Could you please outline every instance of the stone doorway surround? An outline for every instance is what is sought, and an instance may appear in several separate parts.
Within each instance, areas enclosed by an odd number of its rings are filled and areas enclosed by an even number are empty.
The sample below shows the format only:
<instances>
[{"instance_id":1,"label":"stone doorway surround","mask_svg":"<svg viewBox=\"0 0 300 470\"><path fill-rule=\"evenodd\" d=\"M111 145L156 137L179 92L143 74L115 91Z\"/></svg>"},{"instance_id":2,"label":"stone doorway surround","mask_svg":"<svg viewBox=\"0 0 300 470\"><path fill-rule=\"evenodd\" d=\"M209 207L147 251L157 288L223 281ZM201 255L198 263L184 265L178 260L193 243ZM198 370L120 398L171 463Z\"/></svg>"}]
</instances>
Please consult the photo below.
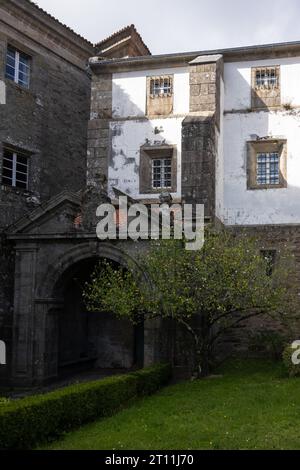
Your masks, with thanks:
<instances>
[{"instance_id":1,"label":"stone doorway surround","mask_svg":"<svg viewBox=\"0 0 300 470\"><path fill-rule=\"evenodd\" d=\"M30 387L48 382L58 377L58 345L53 339L57 333L57 317L62 306L62 300L55 292L55 287L66 270L81 261L91 258L105 258L126 267L130 259L133 263L137 246L129 241L117 242L100 242L96 237L96 233L86 232L82 226L78 226L75 222L81 212L81 197L79 193L72 193L65 191L23 218L7 231L7 238L15 243L15 280L12 361L12 386ZM144 365L147 366L166 358L161 352L161 332L160 321L145 321L144 334Z\"/></svg>"}]
</instances>

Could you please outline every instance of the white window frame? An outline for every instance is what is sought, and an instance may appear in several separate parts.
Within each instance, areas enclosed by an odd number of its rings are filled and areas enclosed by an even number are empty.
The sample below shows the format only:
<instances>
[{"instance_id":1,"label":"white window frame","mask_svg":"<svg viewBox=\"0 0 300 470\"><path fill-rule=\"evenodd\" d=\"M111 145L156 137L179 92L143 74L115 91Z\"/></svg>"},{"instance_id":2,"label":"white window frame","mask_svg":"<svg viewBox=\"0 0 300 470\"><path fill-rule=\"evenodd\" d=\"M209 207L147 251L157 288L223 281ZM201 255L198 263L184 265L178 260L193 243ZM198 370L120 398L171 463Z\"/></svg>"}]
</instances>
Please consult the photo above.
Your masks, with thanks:
<instances>
[{"instance_id":1,"label":"white window frame","mask_svg":"<svg viewBox=\"0 0 300 470\"><path fill-rule=\"evenodd\" d=\"M3 155L3 159L2 170L7 169L12 171L12 178L6 177L5 178L11 179L13 184L9 185L5 184L2 179L2 185L25 190L28 190L29 176L29 161L27 156L17 152L14 152L8 149L4 149L7 151L11 153L13 157L12 160L12 169L8 168L4 166L4 159L5 157ZM17 185L18 179L17 181L17 164L22 164L16 160L18 160L18 156L22 156L27 159L26 169L26 173L25 173L18 171L18 173L20 173L26 175L26 188L23 188ZM19 182L24 184L23 180ZM3 175L2 173L2 177L3 179Z\"/></svg>"},{"instance_id":2,"label":"white window frame","mask_svg":"<svg viewBox=\"0 0 300 470\"><path fill-rule=\"evenodd\" d=\"M172 188L172 157L165 157L163 158L153 158L152 161L152 189L158 190L159 189L168 189ZM160 166L159 166L161 174L160 175L160 186L156 186L154 185L155 181L159 181L155 177L155 166L155 162L158 162L156 161L160 161ZM167 179L170 181L170 185L166 185L166 168L169 168L170 178ZM166 166L166 161L167 161L171 162L167 165Z\"/></svg>"},{"instance_id":3,"label":"white window frame","mask_svg":"<svg viewBox=\"0 0 300 470\"><path fill-rule=\"evenodd\" d=\"M10 49L14 51L15 55L15 59L14 76L14 83L15 83L25 88L29 88L30 86L30 74L31 70L29 61L30 59L28 55L28 64L29 65L25 65L28 67L28 83L23 83L25 82L20 81L19 75L20 71L20 55L22 54L26 55L28 54L26 54L19 51L15 48L14 47L9 45L7 50ZM6 66L7 64L7 57L6 59Z\"/></svg>"}]
</instances>

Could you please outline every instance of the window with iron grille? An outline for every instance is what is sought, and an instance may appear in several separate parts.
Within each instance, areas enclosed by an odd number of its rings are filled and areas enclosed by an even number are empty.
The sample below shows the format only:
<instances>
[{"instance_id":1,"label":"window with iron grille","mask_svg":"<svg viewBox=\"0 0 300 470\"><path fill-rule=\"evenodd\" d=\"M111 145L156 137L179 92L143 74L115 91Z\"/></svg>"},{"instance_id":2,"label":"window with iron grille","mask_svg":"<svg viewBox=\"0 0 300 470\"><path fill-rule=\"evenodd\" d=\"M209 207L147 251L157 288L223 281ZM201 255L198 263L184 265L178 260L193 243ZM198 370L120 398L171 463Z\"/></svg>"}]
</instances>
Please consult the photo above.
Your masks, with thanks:
<instances>
[{"instance_id":1,"label":"window with iron grille","mask_svg":"<svg viewBox=\"0 0 300 470\"><path fill-rule=\"evenodd\" d=\"M6 57L6 78L13 81L18 84L26 88L29 88L30 72L30 57L27 55L8 45Z\"/></svg>"},{"instance_id":2,"label":"window with iron grille","mask_svg":"<svg viewBox=\"0 0 300 470\"><path fill-rule=\"evenodd\" d=\"M172 94L172 77L167 76L165 77L159 77L151 78L150 85L150 91L151 97L155 98L156 97L160 97L171 96Z\"/></svg>"},{"instance_id":3,"label":"window with iron grille","mask_svg":"<svg viewBox=\"0 0 300 470\"><path fill-rule=\"evenodd\" d=\"M23 154L18 153L8 149L4 149L2 165L2 184L8 186L25 189L28 189L28 157Z\"/></svg>"},{"instance_id":4,"label":"window with iron grille","mask_svg":"<svg viewBox=\"0 0 300 470\"><path fill-rule=\"evenodd\" d=\"M278 71L276 67L273 68L270 67L266 68L257 68L255 74L255 82L256 88L270 89L277 88L279 84L279 80Z\"/></svg>"},{"instance_id":5,"label":"window with iron grille","mask_svg":"<svg viewBox=\"0 0 300 470\"><path fill-rule=\"evenodd\" d=\"M161 159L153 159L152 164L152 185L153 189L167 189L172 187L172 158L163 158Z\"/></svg>"},{"instance_id":6,"label":"window with iron grille","mask_svg":"<svg viewBox=\"0 0 300 470\"><path fill-rule=\"evenodd\" d=\"M280 185L280 160L279 153L257 153L257 185Z\"/></svg>"}]
</instances>

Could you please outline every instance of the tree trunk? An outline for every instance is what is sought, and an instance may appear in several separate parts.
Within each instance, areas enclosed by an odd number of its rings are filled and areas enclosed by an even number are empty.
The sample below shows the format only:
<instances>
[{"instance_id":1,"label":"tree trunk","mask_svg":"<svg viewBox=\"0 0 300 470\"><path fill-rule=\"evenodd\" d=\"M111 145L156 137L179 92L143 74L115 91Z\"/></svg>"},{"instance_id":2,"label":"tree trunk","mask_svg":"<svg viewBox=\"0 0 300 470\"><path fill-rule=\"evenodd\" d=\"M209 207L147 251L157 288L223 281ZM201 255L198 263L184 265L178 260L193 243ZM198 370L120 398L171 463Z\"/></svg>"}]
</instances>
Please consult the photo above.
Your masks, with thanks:
<instances>
[{"instance_id":1,"label":"tree trunk","mask_svg":"<svg viewBox=\"0 0 300 470\"><path fill-rule=\"evenodd\" d=\"M203 328L203 324L199 335L197 332L189 323L183 321L179 321L187 330L192 336L195 344L195 368L193 376L198 379L207 377L210 373L210 368L211 350L209 342L209 338L210 337L206 336L209 330L207 328Z\"/></svg>"}]
</instances>

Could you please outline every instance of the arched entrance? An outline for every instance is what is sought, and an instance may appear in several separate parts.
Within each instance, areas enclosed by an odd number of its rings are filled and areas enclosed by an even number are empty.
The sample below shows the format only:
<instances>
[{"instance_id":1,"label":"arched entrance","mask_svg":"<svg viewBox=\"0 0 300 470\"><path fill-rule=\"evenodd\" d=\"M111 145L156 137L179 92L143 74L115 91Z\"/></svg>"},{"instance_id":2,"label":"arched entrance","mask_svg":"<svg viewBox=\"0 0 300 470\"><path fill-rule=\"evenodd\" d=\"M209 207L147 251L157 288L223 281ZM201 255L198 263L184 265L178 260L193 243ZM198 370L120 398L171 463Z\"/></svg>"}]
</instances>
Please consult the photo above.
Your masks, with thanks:
<instances>
[{"instance_id":1,"label":"arched entrance","mask_svg":"<svg viewBox=\"0 0 300 470\"><path fill-rule=\"evenodd\" d=\"M83 239L58 239L54 244L52 239L43 239L37 243L27 239L16 244L15 292L14 307L12 378L14 386L29 387L58 379L60 373L69 368L123 368L148 366L165 359L166 332L162 333L160 321L147 319L144 326L136 329L130 324L125 325L114 317L110 317L99 313L87 315L83 308L77 287L79 281L83 281L93 271L94 263L104 258L120 265L125 268L130 264L134 264L138 276L142 279L143 275L134 259L136 246L126 242L126 251L113 244L100 242L93 237Z\"/></svg>"},{"instance_id":2,"label":"arched entrance","mask_svg":"<svg viewBox=\"0 0 300 470\"><path fill-rule=\"evenodd\" d=\"M61 300L61 304L56 310L55 320L56 324L53 329L53 334L57 337L52 339L57 342L57 364L58 376L70 375L79 371L94 369L112 369L119 370L143 367L143 326L134 327L128 320L120 320L111 314L103 312L88 312L83 299L82 293L86 282L89 282L95 267L99 262L99 258L95 256L80 261L69 267L61 276L54 287L53 296ZM110 261L117 267L118 263Z\"/></svg>"},{"instance_id":3,"label":"arched entrance","mask_svg":"<svg viewBox=\"0 0 300 470\"><path fill-rule=\"evenodd\" d=\"M58 376L71 375L80 371L90 370L95 368L103 370L122 370L143 367L143 326L136 327L127 320L121 320L109 313L101 312L88 312L84 302L82 293L86 282L89 282L95 267L99 262L99 258L95 256L80 261L69 267L62 275L54 287L53 296L61 301L56 310L55 320L56 324L53 329L54 336L53 340L57 342L57 368ZM117 267L118 263L110 261Z\"/></svg>"}]
</instances>

